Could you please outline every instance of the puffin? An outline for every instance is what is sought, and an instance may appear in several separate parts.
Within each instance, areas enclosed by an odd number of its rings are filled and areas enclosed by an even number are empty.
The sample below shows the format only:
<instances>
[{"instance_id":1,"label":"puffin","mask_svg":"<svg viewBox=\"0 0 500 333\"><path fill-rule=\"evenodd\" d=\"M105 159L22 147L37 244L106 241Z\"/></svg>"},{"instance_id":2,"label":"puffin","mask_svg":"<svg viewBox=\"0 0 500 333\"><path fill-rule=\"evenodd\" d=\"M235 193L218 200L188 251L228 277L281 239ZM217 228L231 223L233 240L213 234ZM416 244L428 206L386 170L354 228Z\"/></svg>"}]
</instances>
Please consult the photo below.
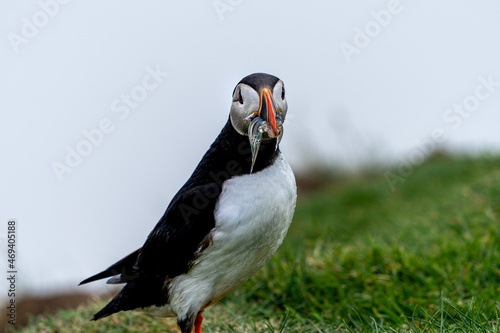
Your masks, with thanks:
<instances>
[{"instance_id":1,"label":"puffin","mask_svg":"<svg viewBox=\"0 0 500 333\"><path fill-rule=\"evenodd\" d=\"M295 178L292 170L278 147L283 135L283 125L287 112L284 82L277 77L266 73L254 73L243 78L234 88L229 118L222 130L203 157L188 180L173 197L165 212L147 238L143 246L101 272L82 281L79 285L106 278L108 284L125 284L119 293L90 320L98 320L121 311L133 310L161 317L176 317L181 333L200 333L204 310L240 286L260 269L272 256L281 244L291 223L295 208L297 195Z\"/></svg>"}]
</instances>

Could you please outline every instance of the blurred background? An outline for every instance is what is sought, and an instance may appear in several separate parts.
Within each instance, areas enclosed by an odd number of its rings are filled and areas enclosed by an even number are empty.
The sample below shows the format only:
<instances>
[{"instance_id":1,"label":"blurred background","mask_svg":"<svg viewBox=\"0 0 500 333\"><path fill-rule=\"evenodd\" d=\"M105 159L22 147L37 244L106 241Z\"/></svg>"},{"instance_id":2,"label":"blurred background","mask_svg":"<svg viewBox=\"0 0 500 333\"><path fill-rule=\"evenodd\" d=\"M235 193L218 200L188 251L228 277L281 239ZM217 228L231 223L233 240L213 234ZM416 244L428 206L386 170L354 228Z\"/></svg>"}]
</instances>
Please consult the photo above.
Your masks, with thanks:
<instances>
[{"instance_id":1,"label":"blurred background","mask_svg":"<svg viewBox=\"0 0 500 333\"><path fill-rule=\"evenodd\" d=\"M0 195L1 242L5 245L7 220L17 219L18 296L76 292L105 292L109 286L99 283L77 288L79 281L101 270L140 247L177 190L181 187L227 120L233 88L243 76L256 72L266 72L280 77L286 85L289 110L281 148L298 176L317 169L333 168L341 172L357 172L374 166L393 167L396 171L417 166L435 150L473 154L498 151L500 144L500 45L498 41L500 2L492 0L466 1L393 0L352 2L344 1L277 1L211 0L183 2L91 1L44 0L36 1L3 0L0 5ZM1 268L6 262L6 250L1 251ZM1 279L0 285L7 287L6 279Z\"/></svg>"}]
</instances>

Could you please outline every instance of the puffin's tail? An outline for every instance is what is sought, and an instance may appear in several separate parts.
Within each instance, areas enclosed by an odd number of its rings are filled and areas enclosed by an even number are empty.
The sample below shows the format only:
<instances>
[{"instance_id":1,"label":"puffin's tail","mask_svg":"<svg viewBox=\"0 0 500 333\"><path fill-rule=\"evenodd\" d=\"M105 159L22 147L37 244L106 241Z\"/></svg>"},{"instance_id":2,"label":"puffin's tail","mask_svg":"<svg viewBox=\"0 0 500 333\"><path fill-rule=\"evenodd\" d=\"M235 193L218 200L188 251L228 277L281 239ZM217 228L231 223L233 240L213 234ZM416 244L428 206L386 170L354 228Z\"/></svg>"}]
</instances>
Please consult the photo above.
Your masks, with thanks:
<instances>
[{"instance_id":1,"label":"puffin's tail","mask_svg":"<svg viewBox=\"0 0 500 333\"><path fill-rule=\"evenodd\" d=\"M92 317L91 321L95 321L108 316L117 312L123 310L119 308L119 302L116 298L121 294L118 294L103 308Z\"/></svg>"},{"instance_id":2,"label":"puffin's tail","mask_svg":"<svg viewBox=\"0 0 500 333\"><path fill-rule=\"evenodd\" d=\"M101 272L82 281L79 285L82 285L94 281L108 277L113 277L106 282L112 284L127 283L119 293L103 308L93 316L92 320L98 320L117 312L147 307L153 305L161 306L167 303L167 296L163 289L165 279L158 276L150 276L133 268L141 249L138 249L121 260Z\"/></svg>"},{"instance_id":3,"label":"puffin's tail","mask_svg":"<svg viewBox=\"0 0 500 333\"><path fill-rule=\"evenodd\" d=\"M166 293L163 290L163 284L161 280L157 278L140 278L135 281L127 283L124 287L105 307L95 314L91 320L98 320L120 311L132 310L152 306L152 305L161 306L167 303Z\"/></svg>"}]
</instances>

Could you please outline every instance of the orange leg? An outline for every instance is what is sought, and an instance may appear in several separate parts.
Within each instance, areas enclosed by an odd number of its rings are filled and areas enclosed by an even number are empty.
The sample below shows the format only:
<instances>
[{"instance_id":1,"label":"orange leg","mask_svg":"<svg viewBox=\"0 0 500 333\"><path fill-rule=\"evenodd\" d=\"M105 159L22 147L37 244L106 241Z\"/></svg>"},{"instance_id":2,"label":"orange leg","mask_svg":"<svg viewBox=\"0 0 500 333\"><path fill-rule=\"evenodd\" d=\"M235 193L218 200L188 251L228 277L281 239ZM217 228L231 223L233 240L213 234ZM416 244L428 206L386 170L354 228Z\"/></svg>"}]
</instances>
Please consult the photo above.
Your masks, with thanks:
<instances>
[{"instance_id":1,"label":"orange leg","mask_svg":"<svg viewBox=\"0 0 500 333\"><path fill-rule=\"evenodd\" d=\"M199 313L196 318L195 322L195 326L194 333L202 333L201 329L201 325L203 320L203 316Z\"/></svg>"}]
</instances>

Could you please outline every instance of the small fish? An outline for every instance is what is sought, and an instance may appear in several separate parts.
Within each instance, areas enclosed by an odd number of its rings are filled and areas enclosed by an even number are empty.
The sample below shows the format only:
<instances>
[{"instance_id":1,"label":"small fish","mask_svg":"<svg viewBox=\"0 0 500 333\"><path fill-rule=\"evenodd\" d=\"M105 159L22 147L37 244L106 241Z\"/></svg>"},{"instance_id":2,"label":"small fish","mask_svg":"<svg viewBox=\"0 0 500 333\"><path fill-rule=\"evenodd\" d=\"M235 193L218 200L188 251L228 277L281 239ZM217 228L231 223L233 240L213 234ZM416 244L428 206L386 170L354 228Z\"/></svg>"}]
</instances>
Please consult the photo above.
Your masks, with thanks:
<instances>
[{"instance_id":1,"label":"small fish","mask_svg":"<svg viewBox=\"0 0 500 333\"><path fill-rule=\"evenodd\" d=\"M248 134L251 148L252 156L252 162L251 166L250 173L252 173L253 169L259 149L262 139L273 138L277 138L275 150L277 149L283 135L283 118L281 110L277 109L277 114L276 120L278 132L279 133L275 133L269 124L255 113L246 119L251 119L251 122L248 128Z\"/></svg>"},{"instance_id":2,"label":"small fish","mask_svg":"<svg viewBox=\"0 0 500 333\"><path fill-rule=\"evenodd\" d=\"M248 134L250 142L251 149L252 155L252 161L251 166L250 173L252 173L253 169L259 149L261 142L264 130L264 125L268 125L263 119L259 117L255 117L251 122L248 129Z\"/></svg>"}]
</instances>

